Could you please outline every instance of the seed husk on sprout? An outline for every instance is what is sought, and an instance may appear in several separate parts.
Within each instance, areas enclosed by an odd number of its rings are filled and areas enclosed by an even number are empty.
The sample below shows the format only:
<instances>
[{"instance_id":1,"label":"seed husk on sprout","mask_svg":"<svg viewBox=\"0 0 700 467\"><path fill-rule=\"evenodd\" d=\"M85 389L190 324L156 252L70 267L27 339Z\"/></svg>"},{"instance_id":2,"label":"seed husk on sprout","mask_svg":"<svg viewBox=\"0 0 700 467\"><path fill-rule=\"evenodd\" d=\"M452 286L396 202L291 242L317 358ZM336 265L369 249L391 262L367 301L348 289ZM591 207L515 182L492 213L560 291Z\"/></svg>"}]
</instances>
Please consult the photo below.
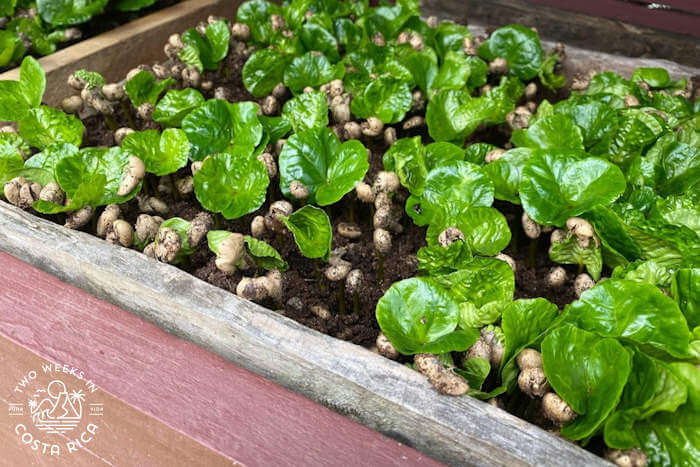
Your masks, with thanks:
<instances>
[{"instance_id":1,"label":"seed husk on sprout","mask_svg":"<svg viewBox=\"0 0 700 467\"><path fill-rule=\"evenodd\" d=\"M125 174L117 194L119 196L125 196L133 191L141 180L145 177L146 169L145 165L142 160L135 156L130 156L128 163L125 169Z\"/></svg>"},{"instance_id":2,"label":"seed husk on sprout","mask_svg":"<svg viewBox=\"0 0 700 467\"><path fill-rule=\"evenodd\" d=\"M282 274L276 270L271 270L264 276L253 278L244 277L238 284L236 290L236 294L245 299L258 302L270 298L276 301L280 301L282 296Z\"/></svg>"},{"instance_id":3,"label":"seed husk on sprout","mask_svg":"<svg viewBox=\"0 0 700 467\"><path fill-rule=\"evenodd\" d=\"M382 132L384 128L383 122L379 119L375 117L369 117L366 121L361 123L362 135L370 137L376 137L383 133Z\"/></svg>"},{"instance_id":4,"label":"seed husk on sprout","mask_svg":"<svg viewBox=\"0 0 700 467\"><path fill-rule=\"evenodd\" d=\"M126 127L122 127L117 129L114 134L115 142L117 145L121 145L124 139L130 134L134 133L134 130L130 128Z\"/></svg>"},{"instance_id":5,"label":"seed husk on sprout","mask_svg":"<svg viewBox=\"0 0 700 467\"><path fill-rule=\"evenodd\" d=\"M385 335L380 332L376 340L376 344L377 350L379 354L385 357L393 360L397 360L400 356L400 354Z\"/></svg>"},{"instance_id":6,"label":"seed husk on sprout","mask_svg":"<svg viewBox=\"0 0 700 467\"><path fill-rule=\"evenodd\" d=\"M550 269L546 277L546 282L549 287L556 288L562 287L566 283L567 275L566 271L563 267L559 266L555 266Z\"/></svg>"},{"instance_id":7,"label":"seed husk on sprout","mask_svg":"<svg viewBox=\"0 0 700 467\"><path fill-rule=\"evenodd\" d=\"M259 238L263 236L266 230L265 223L265 218L259 215L255 216L251 222L251 235L256 238Z\"/></svg>"},{"instance_id":8,"label":"seed husk on sprout","mask_svg":"<svg viewBox=\"0 0 700 467\"><path fill-rule=\"evenodd\" d=\"M465 379L455 373L451 369L445 368L436 355L430 354L416 354L414 357L414 362L416 369L426 376L428 380L436 389L441 394L456 396L466 394L469 389L469 385Z\"/></svg>"},{"instance_id":9,"label":"seed husk on sprout","mask_svg":"<svg viewBox=\"0 0 700 467\"><path fill-rule=\"evenodd\" d=\"M140 243L147 243L153 241L157 235L161 225L165 221L162 217L145 214L140 214L137 219L135 229L136 235Z\"/></svg>"},{"instance_id":10,"label":"seed husk on sprout","mask_svg":"<svg viewBox=\"0 0 700 467\"><path fill-rule=\"evenodd\" d=\"M134 242L134 229L129 223L121 219L117 219L112 224L111 228L106 236L106 240L111 243L119 245L128 248L132 246Z\"/></svg>"},{"instance_id":11,"label":"seed husk on sprout","mask_svg":"<svg viewBox=\"0 0 700 467\"><path fill-rule=\"evenodd\" d=\"M542 229L540 225L534 221L524 211L521 220L523 230L528 238L533 239L537 239L541 235Z\"/></svg>"},{"instance_id":12,"label":"seed husk on sprout","mask_svg":"<svg viewBox=\"0 0 700 467\"><path fill-rule=\"evenodd\" d=\"M455 227L449 227L439 234L438 239L438 243L441 247L446 248L453 244L454 242L459 241L464 241L465 237L462 231Z\"/></svg>"},{"instance_id":13,"label":"seed husk on sprout","mask_svg":"<svg viewBox=\"0 0 700 467\"><path fill-rule=\"evenodd\" d=\"M111 229L113 222L120 218L121 211L119 205L115 204L107 205L100 215L97 222L96 229L96 234L100 237L104 238Z\"/></svg>"},{"instance_id":14,"label":"seed husk on sprout","mask_svg":"<svg viewBox=\"0 0 700 467\"><path fill-rule=\"evenodd\" d=\"M392 145L397 141L397 136L396 129L392 127L387 127L384 131L384 139L386 146L390 147Z\"/></svg>"},{"instance_id":15,"label":"seed husk on sprout","mask_svg":"<svg viewBox=\"0 0 700 467\"><path fill-rule=\"evenodd\" d=\"M574 281L574 292L578 298L587 290L595 286L595 281L591 277L591 276L585 273L583 273L578 275Z\"/></svg>"},{"instance_id":16,"label":"seed husk on sprout","mask_svg":"<svg viewBox=\"0 0 700 467\"><path fill-rule=\"evenodd\" d=\"M541 353L533 349L525 348L520 352L516 358L516 362L519 368L523 370L530 368L542 368L542 358Z\"/></svg>"},{"instance_id":17,"label":"seed husk on sprout","mask_svg":"<svg viewBox=\"0 0 700 467\"><path fill-rule=\"evenodd\" d=\"M40 193L39 198L41 200L55 204L62 205L65 201L65 194L58 184L55 182L51 182L43 187Z\"/></svg>"},{"instance_id":18,"label":"seed husk on sprout","mask_svg":"<svg viewBox=\"0 0 700 467\"><path fill-rule=\"evenodd\" d=\"M214 227L214 219L211 213L204 211L197 214L192 221L187 232L188 242L192 248L197 247L206 236L209 231Z\"/></svg>"},{"instance_id":19,"label":"seed husk on sprout","mask_svg":"<svg viewBox=\"0 0 700 467\"><path fill-rule=\"evenodd\" d=\"M274 202L270 206L267 215L264 220L266 229L279 233L283 232L286 228L279 218L282 217L288 217L293 212L293 208L292 204L284 200Z\"/></svg>"},{"instance_id":20,"label":"seed husk on sprout","mask_svg":"<svg viewBox=\"0 0 700 467\"><path fill-rule=\"evenodd\" d=\"M508 64L505 58L498 57L489 63L489 69L490 73L498 75L504 75L508 73Z\"/></svg>"},{"instance_id":21,"label":"seed husk on sprout","mask_svg":"<svg viewBox=\"0 0 700 467\"><path fill-rule=\"evenodd\" d=\"M424 126L426 122L424 117L418 115L410 118L405 121L401 127L405 130L409 130L417 128Z\"/></svg>"},{"instance_id":22,"label":"seed husk on sprout","mask_svg":"<svg viewBox=\"0 0 700 467\"><path fill-rule=\"evenodd\" d=\"M549 392L543 396L542 403L542 408L544 416L556 424L561 425L574 419L577 415L568 404L555 393L553 392Z\"/></svg>"},{"instance_id":23,"label":"seed husk on sprout","mask_svg":"<svg viewBox=\"0 0 700 467\"><path fill-rule=\"evenodd\" d=\"M156 259L165 263L172 263L177 257L180 251L182 244L181 239L177 231L169 227L161 227L158 232L153 252Z\"/></svg>"},{"instance_id":24,"label":"seed husk on sprout","mask_svg":"<svg viewBox=\"0 0 700 467\"><path fill-rule=\"evenodd\" d=\"M532 113L527 107L523 106L517 106L513 111L509 112L506 116L506 121L512 130L518 130L527 128L532 117Z\"/></svg>"},{"instance_id":25,"label":"seed husk on sprout","mask_svg":"<svg viewBox=\"0 0 700 467\"><path fill-rule=\"evenodd\" d=\"M486 163L490 163L495 161L499 159L506 152L505 150L500 148L496 148L496 149L490 151L486 154L484 159Z\"/></svg>"},{"instance_id":26,"label":"seed husk on sprout","mask_svg":"<svg viewBox=\"0 0 700 467\"><path fill-rule=\"evenodd\" d=\"M289 187L290 194L296 199L302 201L306 200L310 194L309 189L300 181L296 180L292 181Z\"/></svg>"},{"instance_id":27,"label":"seed husk on sprout","mask_svg":"<svg viewBox=\"0 0 700 467\"><path fill-rule=\"evenodd\" d=\"M642 450L634 448L635 449L619 450L608 450L605 455L605 458L619 467L645 467L647 464L647 458L645 454Z\"/></svg>"},{"instance_id":28,"label":"seed husk on sprout","mask_svg":"<svg viewBox=\"0 0 700 467\"><path fill-rule=\"evenodd\" d=\"M237 269L239 263L245 254L245 241L244 236L238 233L232 233L221 242L219 246L217 256L215 262L216 267L221 271L228 274L234 273Z\"/></svg>"},{"instance_id":29,"label":"seed husk on sprout","mask_svg":"<svg viewBox=\"0 0 700 467\"><path fill-rule=\"evenodd\" d=\"M92 206L87 205L80 209L71 213L67 218L64 227L71 229L78 229L86 225L91 219L94 213Z\"/></svg>"},{"instance_id":30,"label":"seed husk on sprout","mask_svg":"<svg viewBox=\"0 0 700 467\"><path fill-rule=\"evenodd\" d=\"M82 110L83 106L83 101L82 97L78 95L73 95L75 96L71 96L64 98L61 102L61 109L65 112L69 114L78 114Z\"/></svg>"},{"instance_id":31,"label":"seed husk on sprout","mask_svg":"<svg viewBox=\"0 0 700 467\"><path fill-rule=\"evenodd\" d=\"M518 385L521 391L532 398L541 397L549 391L550 387L546 377L542 368L526 368L519 373L518 380Z\"/></svg>"},{"instance_id":32,"label":"seed husk on sprout","mask_svg":"<svg viewBox=\"0 0 700 467\"><path fill-rule=\"evenodd\" d=\"M257 158L265 165L268 176L270 179L274 179L278 175L278 170L276 161L273 155L268 152L258 154Z\"/></svg>"}]
</instances>

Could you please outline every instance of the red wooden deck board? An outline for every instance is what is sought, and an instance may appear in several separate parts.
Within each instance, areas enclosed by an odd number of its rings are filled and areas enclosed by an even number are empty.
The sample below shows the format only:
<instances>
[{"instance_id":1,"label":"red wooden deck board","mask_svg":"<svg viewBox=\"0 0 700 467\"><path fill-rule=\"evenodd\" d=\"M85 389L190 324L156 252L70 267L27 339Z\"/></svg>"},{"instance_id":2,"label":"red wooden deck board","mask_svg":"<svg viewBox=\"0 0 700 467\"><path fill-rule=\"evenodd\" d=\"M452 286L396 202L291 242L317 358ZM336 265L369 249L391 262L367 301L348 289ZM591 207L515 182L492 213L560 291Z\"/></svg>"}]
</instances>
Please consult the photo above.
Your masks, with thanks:
<instances>
[{"instance_id":1,"label":"red wooden deck board","mask_svg":"<svg viewBox=\"0 0 700 467\"><path fill-rule=\"evenodd\" d=\"M700 12L699 2L695 0L688 2L679 2L673 6L680 9L685 8L687 12L659 9L650 9L643 5L621 0L587 0L583 2L564 0L528 0L530 3L572 11L597 16L620 20L628 23L642 25L664 30L700 37L700 16L690 12ZM687 8L692 5L692 9Z\"/></svg>"},{"instance_id":2,"label":"red wooden deck board","mask_svg":"<svg viewBox=\"0 0 700 467\"><path fill-rule=\"evenodd\" d=\"M306 466L363 465L439 465L435 461L405 446L259 376L249 372L191 343L168 334L156 326L93 296L0 251L0 334L51 361L70 364L83 370L100 388L220 453L246 465L302 465Z\"/></svg>"}]
</instances>

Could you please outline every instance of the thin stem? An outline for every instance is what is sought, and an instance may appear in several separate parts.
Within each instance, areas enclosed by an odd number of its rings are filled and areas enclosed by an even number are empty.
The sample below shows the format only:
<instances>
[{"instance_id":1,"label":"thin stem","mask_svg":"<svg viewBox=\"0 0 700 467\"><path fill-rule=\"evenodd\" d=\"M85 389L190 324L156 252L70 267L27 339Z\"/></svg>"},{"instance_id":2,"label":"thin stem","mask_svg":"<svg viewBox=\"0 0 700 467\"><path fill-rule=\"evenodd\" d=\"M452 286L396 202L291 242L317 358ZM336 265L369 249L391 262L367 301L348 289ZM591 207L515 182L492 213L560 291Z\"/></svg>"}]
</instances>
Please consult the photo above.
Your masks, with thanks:
<instances>
[{"instance_id":1,"label":"thin stem","mask_svg":"<svg viewBox=\"0 0 700 467\"><path fill-rule=\"evenodd\" d=\"M377 272L377 278L378 284L381 288L384 278L384 272L383 268L384 264L384 257L381 253L377 252L376 251L378 263Z\"/></svg>"},{"instance_id":2,"label":"thin stem","mask_svg":"<svg viewBox=\"0 0 700 467\"><path fill-rule=\"evenodd\" d=\"M355 220L355 203L353 199L349 198L348 197L349 207L349 222L354 224Z\"/></svg>"},{"instance_id":3,"label":"thin stem","mask_svg":"<svg viewBox=\"0 0 700 467\"><path fill-rule=\"evenodd\" d=\"M578 266L578 275L582 274L584 270L584 265L583 263L579 263Z\"/></svg>"},{"instance_id":4,"label":"thin stem","mask_svg":"<svg viewBox=\"0 0 700 467\"><path fill-rule=\"evenodd\" d=\"M115 119L110 115L104 115L104 118L105 122L111 131L115 131L118 129L118 125Z\"/></svg>"},{"instance_id":5,"label":"thin stem","mask_svg":"<svg viewBox=\"0 0 700 467\"><path fill-rule=\"evenodd\" d=\"M169 174L169 178L172 188L173 197L175 201L180 201L181 199L180 195L177 189L173 175L174 174Z\"/></svg>"},{"instance_id":6,"label":"thin stem","mask_svg":"<svg viewBox=\"0 0 700 467\"><path fill-rule=\"evenodd\" d=\"M219 213L216 213L214 217L215 223L215 228L216 230L220 230L221 228L221 218Z\"/></svg>"},{"instance_id":7,"label":"thin stem","mask_svg":"<svg viewBox=\"0 0 700 467\"><path fill-rule=\"evenodd\" d=\"M520 230L519 226L516 226L516 228L511 229L512 235L510 246L511 246L511 252L514 257L517 253L520 234Z\"/></svg>"},{"instance_id":8,"label":"thin stem","mask_svg":"<svg viewBox=\"0 0 700 467\"><path fill-rule=\"evenodd\" d=\"M535 257L537 250L538 243L537 239L531 239L530 241L528 253L528 261L527 259L528 268L534 268L535 266Z\"/></svg>"},{"instance_id":9,"label":"thin stem","mask_svg":"<svg viewBox=\"0 0 700 467\"><path fill-rule=\"evenodd\" d=\"M135 130L136 129L136 125L130 110L128 106L124 100L123 99L120 103L123 112L126 116L129 122L130 128L134 129Z\"/></svg>"},{"instance_id":10,"label":"thin stem","mask_svg":"<svg viewBox=\"0 0 700 467\"><path fill-rule=\"evenodd\" d=\"M340 286L338 290L338 294L339 312L340 315L344 315L346 314L345 293L344 295L345 285L345 280L344 278L341 282L340 280Z\"/></svg>"},{"instance_id":11,"label":"thin stem","mask_svg":"<svg viewBox=\"0 0 700 467\"><path fill-rule=\"evenodd\" d=\"M323 294L326 290L325 284L323 282L322 274L321 274L319 265L320 261L317 257L313 262L314 266L314 270L315 276L319 286L320 290Z\"/></svg>"},{"instance_id":12,"label":"thin stem","mask_svg":"<svg viewBox=\"0 0 700 467\"><path fill-rule=\"evenodd\" d=\"M357 293L354 293L353 296L353 312L356 314L360 313L359 312L359 298Z\"/></svg>"}]
</instances>

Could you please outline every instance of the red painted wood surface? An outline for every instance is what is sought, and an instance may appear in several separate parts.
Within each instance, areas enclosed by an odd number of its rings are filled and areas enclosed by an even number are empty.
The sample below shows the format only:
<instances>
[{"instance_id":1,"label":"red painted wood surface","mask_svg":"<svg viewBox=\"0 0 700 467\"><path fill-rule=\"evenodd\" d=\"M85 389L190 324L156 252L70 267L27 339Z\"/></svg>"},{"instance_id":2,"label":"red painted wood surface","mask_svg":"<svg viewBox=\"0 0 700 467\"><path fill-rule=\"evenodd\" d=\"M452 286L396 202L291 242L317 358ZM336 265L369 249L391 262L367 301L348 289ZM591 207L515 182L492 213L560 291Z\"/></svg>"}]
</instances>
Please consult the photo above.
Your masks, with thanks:
<instances>
[{"instance_id":1,"label":"red painted wood surface","mask_svg":"<svg viewBox=\"0 0 700 467\"><path fill-rule=\"evenodd\" d=\"M175 337L129 313L94 297L0 251L0 334L41 356L57 363L65 363L81 368L100 388L220 453L246 465L300 465L309 466L362 465L382 466L397 465L439 465L434 461L408 447L386 437L188 342Z\"/></svg>"},{"instance_id":2,"label":"red painted wood surface","mask_svg":"<svg viewBox=\"0 0 700 467\"><path fill-rule=\"evenodd\" d=\"M700 37L700 0L688 0L649 2L669 5L676 9L651 9L640 3L624 0L591 0L581 1L559 0L527 0L533 4L557 8L597 16L619 20L626 22L689 35Z\"/></svg>"}]
</instances>

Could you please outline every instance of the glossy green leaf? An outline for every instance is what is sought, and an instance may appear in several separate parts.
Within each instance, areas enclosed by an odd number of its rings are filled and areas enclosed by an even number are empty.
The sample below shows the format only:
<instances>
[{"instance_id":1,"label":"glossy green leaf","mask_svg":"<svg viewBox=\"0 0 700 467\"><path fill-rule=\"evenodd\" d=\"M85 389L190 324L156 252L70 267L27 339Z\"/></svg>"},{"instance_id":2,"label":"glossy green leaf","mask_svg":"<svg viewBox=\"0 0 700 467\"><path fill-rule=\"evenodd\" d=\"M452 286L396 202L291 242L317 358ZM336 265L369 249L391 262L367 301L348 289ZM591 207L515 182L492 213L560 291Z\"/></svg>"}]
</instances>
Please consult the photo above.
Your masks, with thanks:
<instances>
[{"instance_id":1,"label":"glossy green leaf","mask_svg":"<svg viewBox=\"0 0 700 467\"><path fill-rule=\"evenodd\" d=\"M465 150L454 144L446 142L436 142L425 146L425 161L428 171L429 171L441 165L447 164L458 161L467 160Z\"/></svg>"},{"instance_id":2,"label":"glossy green leaf","mask_svg":"<svg viewBox=\"0 0 700 467\"><path fill-rule=\"evenodd\" d=\"M221 152L205 160L200 170L196 172L194 179L195 195L204 208L213 212L220 212L226 219L235 219L259 209L265 201L269 180L266 168L262 162L249 152L241 151Z\"/></svg>"},{"instance_id":3,"label":"glossy green leaf","mask_svg":"<svg viewBox=\"0 0 700 467\"><path fill-rule=\"evenodd\" d=\"M471 163L461 161L440 166L429 173L422 196L410 196L406 202L406 211L416 224L423 225L430 223L438 225L446 225L451 220L461 218L470 207L483 206L489 207L493 202L494 185L488 176L481 168Z\"/></svg>"},{"instance_id":4,"label":"glossy green leaf","mask_svg":"<svg viewBox=\"0 0 700 467\"><path fill-rule=\"evenodd\" d=\"M618 120L617 112L615 107L605 100L594 96L574 95L571 98L561 101L554 106L554 112L567 118L577 125L581 132L584 146L588 149L602 143L611 137L617 126Z\"/></svg>"},{"instance_id":5,"label":"glossy green leaf","mask_svg":"<svg viewBox=\"0 0 700 467\"><path fill-rule=\"evenodd\" d=\"M37 148L42 149L54 143L62 142L71 144L75 146L80 146L85 128L82 123L78 118L51 107L43 106L30 109L26 116L22 118L19 124L19 132L23 139L32 146Z\"/></svg>"},{"instance_id":6,"label":"glossy green leaf","mask_svg":"<svg viewBox=\"0 0 700 467\"><path fill-rule=\"evenodd\" d=\"M479 358L471 358L462 362L462 368L459 374L465 378L469 384L470 390L480 390L482 387L491 370L491 366L489 361L483 358L477 357Z\"/></svg>"},{"instance_id":7,"label":"glossy green leaf","mask_svg":"<svg viewBox=\"0 0 700 467\"><path fill-rule=\"evenodd\" d=\"M292 128L295 134L311 128L320 127L326 127L328 124L328 106L326 102L325 94L321 92L301 93L285 103L282 112L282 117L291 123Z\"/></svg>"},{"instance_id":8,"label":"glossy green leaf","mask_svg":"<svg viewBox=\"0 0 700 467\"><path fill-rule=\"evenodd\" d=\"M385 170L392 171L396 173L402 185L408 189L413 195L421 195L423 191L428 173L426 158L426 151L421 142L421 137L418 136L410 138L402 138L393 143L383 157L383 162Z\"/></svg>"},{"instance_id":9,"label":"glossy green leaf","mask_svg":"<svg viewBox=\"0 0 700 467\"><path fill-rule=\"evenodd\" d=\"M478 331L456 331L459 315L459 308L446 292L429 278L411 278L393 284L377 304L376 317L380 327L398 351L404 354L411 354L428 352L437 353L466 350L478 339Z\"/></svg>"},{"instance_id":10,"label":"glossy green leaf","mask_svg":"<svg viewBox=\"0 0 700 467\"><path fill-rule=\"evenodd\" d=\"M321 53L334 62L340 61L340 55L338 51L338 44L336 39L330 31L318 24L307 22L297 32L303 46L306 51L316 51Z\"/></svg>"},{"instance_id":11,"label":"glossy green leaf","mask_svg":"<svg viewBox=\"0 0 700 467\"><path fill-rule=\"evenodd\" d=\"M464 87L468 80L471 72L471 69L464 55L460 52L448 51L445 56L437 74L431 84L429 92L433 92L442 89L460 89Z\"/></svg>"},{"instance_id":12,"label":"glossy green leaf","mask_svg":"<svg viewBox=\"0 0 700 467\"><path fill-rule=\"evenodd\" d=\"M606 205L616 199L625 189L625 179L620 169L611 163L602 159L589 157L581 151L561 150L536 150L523 169L520 187L520 196L524 209L533 220L544 225L563 225L567 219L585 212L598 205Z\"/></svg>"},{"instance_id":13,"label":"glossy green leaf","mask_svg":"<svg viewBox=\"0 0 700 467\"><path fill-rule=\"evenodd\" d=\"M326 128L313 128L294 135L287 140L279 157L280 185L283 194L290 197L289 186L294 181L301 181L309 190L308 202L328 205L337 202L363 178L369 167L366 148L357 140L352 140L341 143L332 131Z\"/></svg>"},{"instance_id":14,"label":"glossy green leaf","mask_svg":"<svg viewBox=\"0 0 700 467\"><path fill-rule=\"evenodd\" d=\"M558 307L544 298L536 298L534 299L519 299L506 306L502 313L501 327L505 336L505 348L501 368L505 367L512 360L526 347L533 346L543 338L546 331L558 316Z\"/></svg>"},{"instance_id":15,"label":"glossy green leaf","mask_svg":"<svg viewBox=\"0 0 700 467\"><path fill-rule=\"evenodd\" d=\"M86 88L88 89L97 88L101 88L106 84L106 81L102 75L96 72L91 71L83 69L74 72L73 76L85 82Z\"/></svg>"},{"instance_id":16,"label":"glossy green leaf","mask_svg":"<svg viewBox=\"0 0 700 467\"><path fill-rule=\"evenodd\" d=\"M605 336L619 338L636 344L653 348L678 358L686 358L690 357L689 350L690 332L685 318L676 303L652 285L626 280L610 279L583 293L579 300L568 306L566 310L566 320L583 329Z\"/></svg>"},{"instance_id":17,"label":"glossy green leaf","mask_svg":"<svg viewBox=\"0 0 700 467\"><path fill-rule=\"evenodd\" d=\"M309 52L301 56L294 58L284 71L283 80L284 84L295 94L302 92L304 88L308 86L316 88L333 80L342 78L345 71L345 67L341 62L333 66L326 57L312 52Z\"/></svg>"},{"instance_id":18,"label":"glossy green leaf","mask_svg":"<svg viewBox=\"0 0 700 467\"><path fill-rule=\"evenodd\" d=\"M182 127L188 139L192 145L192 152L190 157L194 160L202 160L208 155L224 151L230 144L234 134L233 124L228 103L222 100L213 99L208 101L188 114L182 121Z\"/></svg>"},{"instance_id":19,"label":"glossy green leaf","mask_svg":"<svg viewBox=\"0 0 700 467\"><path fill-rule=\"evenodd\" d=\"M465 239L471 251L476 254L486 256L492 256L497 254L501 251L510 243L511 235L506 218L497 210L491 207L481 206L475 206L464 211L459 217L447 219L442 222L435 221L431 223L426 234L427 245L436 245L438 236L446 227L456 227L465 235Z\"/></svg>"},{"instance_id":20,"label":"glossy green leaf","mask_svg":"<svg viewBox=\"0 0 700 467\"><path fill-rule=\"evenodd\" d=\"M549 250L549 259L560 264L574 264L586 266L588 272L595 281L599 280L602 270L602 256L600 247L596 246L594 241L590 241L589 245L585 248L580 245L576 235L569 235L563 241L552 244Z\"/></svg>"},{"instance_id":21,"label":"glossy green leaf","mask_svg":"<svg viewBox=\"0 0 700 467\"><path fill-rule=\"evenodd\" d=\"M175 80L171 78L157 81L154 75L148 71L142 70L125 83L125 90L127 95L135 108L137 108L145 103L156 104L162 93L175 84Z\"/></svg>"},{"instance_id":22,"label":"glossy green leaf","mask_svg":"<svg viewBox=\"0 0 700 467\"><path fill-rule=\"evenodd\" d=\"M185 63L196 68L201 72L205 70L216 70L220 61L224 59L228 53L230 37L230 30L225 20L221 20L207 25L203 36L195 29L190 29L181 35L182 42L186 45L178 53L179 58Z\"/></svg>"},{"instance_id":23,"label":"glossy green leaf","mask_svg":"<svg viewBox=\"0 0 700 467\"><path fill-rule=\"evenodd\" d=\"M18 175L24 166L24 160L15 147L14 147L7 143L2 142L0 145L0 184L4 185L5 183Z\"/></svg>"},{"instance_id":24,"label":"glossy green leaf","mask_svg":"<svg viewBox=\"0 0 700 467\"><path fill-rule=\"evenodd\" d=\"M671 285L671 292L678 304L680 309L684 315L690 328L700 326L700 269L696 268L690 269L686 268L677 270L673 277Z\"/></svg>"},{"instance_id":25,"label":"glossy green leaf","mask_svg":"<svg viewBox=\"0 0 700 467\"><path fill-rule=\"evenodd\" d=\"M483 166L483 170L488 174L492 181L495 189L494 196L497 199L508 201L514 204L520 204L520 199L519 192L523 167L524 168L531 156L532 152L529 148L517 148L504 152L500 158Z\"/></svg>"},{"instance_id":26,"label":"glossy green leaf","mask_svg":"<svg viewBox=\"0 0 700 467\"><path fill-rule=\"evenodd\" d=\"M671 82L670 76L667 70L662 68L649 68L642 67L635 70L630 81L637 82L643 82L647 84L652 88L666 88Z\"/></svg>"},{"instance_id":27,"label":"glossy green leaf","mask_svg":"<svg viewBox=\"0 0 700 467\"><path fill-rule=\"evenodd\" d=\"M86 0L82 1L68 0L37 0L37 9L42 20L54 26L63 26L77 24L85 22L95 15L101 13L109 0Z\"/></svg>"},{"instance_id":28,"label":"glossy green leaf","mask_svg":"<svg viewBox=\"0 0 700 467\"><path fill-rule=\"evenodd\" d=\"M20 83L23 95L30 107L40 107L46 86L46 77L43 69L37 60L28 56L23 61L20 68Z\"/></svg>"},{"instance_id":29,"label":"glossy green leaf","mask_svg":"<svg viewBox=\"0 0 700 467\"><path fill-rule=\"evenodd\" d=\"M537 76L543 61L543 51L537 33L531 29L521 25L509 25L498 29L492 33L490 37L479 49L479 55L487 60L491 61L499 57L507 59L510 74L524 80L529 80Z\"/></svg>"},{"instance_id":30,"label":"glossy green leaf","mask_svg":"<svg viewBox=\"0 0 700 467\"><path fill-rule=\"evenodd\" d=\"M467 266L470 261L471 263L472 255L468 244L464 241L455 241L447 247L443 247L439 245L431 245L420 248L417 253L418 265L418 270L428 275L435 275L448 274Z\"/></svg>"},{"instance_id":31,"label":"glossy green leaf","mask_svg":"<svg viewBox=\"0 0 700 467\"><path fill-rule=\"evenodd\" d=\"M258 266L268 270L275 269L282 271L286 271L289 267L286 261L284 261L278 251L267 243L250 236L245 236L245 241L248 253L252 256L254 261Z\"/></svg>"},{"instance_id":32,"label":"glossy green leaf","mask_svg":"<svg viewBox=\"0 0 700 467\"><path fill-rule=\"evenodd\" d=\"M118 0L114 6L118 11L137 11L155 4L157 0Z\"/></svg>"},{"instance_id":33,"label":"glossy green leaf","mask_svg":"<svg viewBox=\"0 0 700 467\"><path fill-rule=\"evenodd\" d=\"M192 111L206 102L201 93L195 89L188 88L183 90L171 90L166 93L156 106L152 115L153 120L164 126L175 127L181 126L183 119Z\"/></svg>"},{"instance_id":34,"label":"glossy green leaf","mask_svg":"<svg viewBox=\"0 0 700 467\"><path fill-rule=\"evenodd\" d=\"M42 152L36 154L27 160L24 164L25 168L38 169L34 177L28 177L25 174L24 177L36 181L44 186L49 183L56 181L55 176L55 169L56 165L61 158L74 154L78 152L78 148L70 144L64 143L56 143L46 147Z\"/></svg>"},{"instance_id":35,"label":"glossy green leaf","mask_svg":"<svg viewBox=\"0 0 700 467\"><path fill-rule=\"evenodd\" d=\"M412 100L410 88L406 82L387 75L384 75L369 83L363 92L353 98L351 104L351 111L356 117L361 118L378 117L384 124L396 123L402 120L410 108Z\"/></svg>"},{"instance_id":36,"label":"glossy green leaf","mask_svg":"<svg viewBox=\"0 0 700 467\"><path fill-rule=\"evenodd\" d=\"M162 136L158 130L149 130L132 133L126 137L122 143L122 149L130 154L138 157L145 163L147 172L160 176L173 173L187 164L190 148L190 144L183 130L171 128L163 131Z\"/></svg>"},{"instance_id":37,"label":"glossy green leaf","mask_svg":"<svg viewBox=\"0 0 700 467\"><path fill-rule=\"evenodd\" d=\"M279 13L279 6L265 0L249 0L241 4L237 11L237 21L249 25L251 32L251 38L253 42L261 44L267 44L271 41L273 33L270 21L271 15Z\"/></svg>"},{"instance_id":38,"label":"glossy green leaf","mask_svg":"<svg viewBox=\"0 0 700 467\"><path fill-rule=\"evenodd\" d=\"M469 302L478 307L494 303L501 304L511 302L515 288L514 281L514 273L508 264L498 259L475 257L461 269L452 273L434 277L435 281L451 294L458 303Z\"/></svg>"},{"instance_id":39,"label":"glossy green leaf","mask_svg":"<svg viewBox=\"0 0 700 467\"><path fill-rule=\"evenodd\" d=\"M285 58L278 52L270 49L263 49L254 52L246 62L242 71L243 82L249 92L254 96L259 98L270 94L276 85L282 82L284 72L287 62Z\"/></svg>"},{"instance_id":40,"label":"glossy green leaf","mask_svg":"<svg viewBox=\"0 0 700 467\"><path fill-rule=\"evenodd\" d=\"M658 414L650 419L635 425L635 432L648 459L649 465L694 465L700 457L700 409L685 404L674 413L663 412Z\"/></svg>"},{"instance_id":41,"label":"glossy green leaf","mask_svg":"<svg viewBox=\"0 0 700 467\"><path fill-rule=\"evenodd\" d=\"M288 217L282 217L281 220L292 233L299 249L304 256L311 259L320 258L327 260L329 256L332 242L332 229L330 221L326 213L322 209L309 205L307 205L294 212Z\"/></svg>"},{"instance_id":42,"label":"glossy green leaf","mask_svg":"<svg viewBox=\"0 0 700 467\"><path fill-rule=\"evenodd\" d=\"M544 371L550 384L554 390L579 416L564 426L561 431L562 435L570 439L580 439L590 436L598 429L617 404L631 371L631 356L617 340L610 338L601 338L597 335L571 326L566 325L552 331L542 342L541 346Z\"/></svg>"},{"instance_id":43,"label":"glossy green leaf","mask_svg":"<svg viewBox=\"0 0 700 467\"><path fill-rule=\"evenodd\" d=\"M583 140L580 128L573 123L568 117L556 114L539 119L526 130L517 130L513 132L512 141L516 146L537 149L555 149L559 148L566 149L576 149L580 150L584 149Z\"/></svg>"}]
</instances>

